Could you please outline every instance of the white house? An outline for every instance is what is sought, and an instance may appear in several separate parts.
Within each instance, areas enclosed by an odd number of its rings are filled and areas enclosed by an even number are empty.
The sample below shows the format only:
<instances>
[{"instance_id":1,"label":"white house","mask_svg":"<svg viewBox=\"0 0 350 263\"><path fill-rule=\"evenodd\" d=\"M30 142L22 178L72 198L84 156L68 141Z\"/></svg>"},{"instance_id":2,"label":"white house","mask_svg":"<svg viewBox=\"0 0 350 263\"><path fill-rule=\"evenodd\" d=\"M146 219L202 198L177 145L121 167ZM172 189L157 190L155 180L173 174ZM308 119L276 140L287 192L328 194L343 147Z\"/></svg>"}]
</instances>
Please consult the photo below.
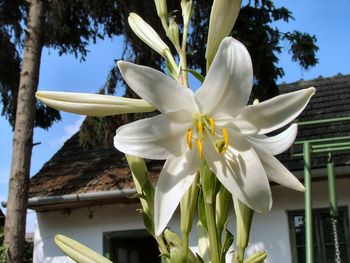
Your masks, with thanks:
<instances>
[{"instance_id":1,"label":"white house","mask_svg":"<svg viewBox=\"0 0 350 263\"><path fill-rule=\"evenodd\" d=\"M115 261L128 263L147 262L159 262L156 244L144 229L141 215L135 211L140 206L135 200L126 198L135 192L130 173L123 155L112 147L112 143L108 146L100 145L92 149L86 149L79 145L79 135L76 134L66 142L62 148L55 154L31 180L29 207L37 212L37 224L34 241L34 262L72 262L54 244L54 236L59 233L72 237ZM304 194L276 185L271 185L274 203L271 213L254 215L250 246L247 252L263 249L269 254L266 262L273 263L305 262L304 213ZM329 213L329 202L326 163L328 157L327 152L313 155L312 189L314 261L319 263L334 262L335 254L333 230ZM311 86L316 87L317 91L307 108L297 121L307 121L350 116L350 76L338 75L332 78L320 78L309 81L303 81L281 86L281 91L285 92ZM342 263L350 261L349 225L350 183L350 151L344 147L332 155L335 165L337 199L339 208L337 238ZM327 123L314 126L301 126L297 140L308 140L318 138L327 138L342 137L345 146L350 144L350 121L346 122L344 117L340 122L336 120L331 124ZM292 151L280 156L281 161L303 181L303 162L300 157L291 158ZM151 180L155 182L162 163L148 161ZM179 215L176 215L170 225L176 231L179 226ZM301 150L297 147L293 147L293 155ZM190 245L196 247L196 243L192 239Z\"/></svg>"}]
</instances>

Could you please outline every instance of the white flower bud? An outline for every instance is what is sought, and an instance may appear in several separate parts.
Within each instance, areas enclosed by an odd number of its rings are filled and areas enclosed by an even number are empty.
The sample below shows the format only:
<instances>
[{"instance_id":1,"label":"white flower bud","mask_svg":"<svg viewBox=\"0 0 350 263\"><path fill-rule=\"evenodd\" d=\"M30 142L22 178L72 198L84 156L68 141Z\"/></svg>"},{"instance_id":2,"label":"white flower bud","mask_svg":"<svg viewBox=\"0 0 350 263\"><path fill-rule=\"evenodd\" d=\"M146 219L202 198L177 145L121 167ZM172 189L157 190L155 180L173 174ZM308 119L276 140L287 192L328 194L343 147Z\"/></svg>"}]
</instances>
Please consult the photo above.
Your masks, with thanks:
<instances>
[{"instance_id":1,"label":"white flower bud","mask_svg":"<svg viewBox=\"0 0 350 263\"><path fill-rule=\"evenodd\" d=\"M241 6L242 0L214 0L211 12L210 19L208 36L206 53L205 56L207 60L208 70L222 40L230 34L238 16L239 11Z\"/></svg>"},{"instance_id":2,"label":"white flower bud","mask_svg":"<svg viewBox=\"0 0 350 263\"><path fill-rule=\"evenodd\" d=\"M36 94L36 98L49 106L58 110L89 116L106 116L129 113L146 112L150 112L155 110L154 106L141 99L133 99L106 95L83 93L58 92L50 91L38 91Z\"/></svg>"},{"instance_id":3,"label":"white flower bud","mask_svg":"<svg viewBox=\"0 0 350 263\"><path fill-rule=\"evenodd\" d=\"M153 28L147 23L138 15L135 13L130 13L128 19L129 24L134 33L144 42L150 47L165 58L167 50L171 50L169 48L162 40Z\"/></svg>"},{"instance_id":4,"label":"white flower bud","mask_svg":"<svg viewBox=\"0 0 350 263\"><path fill-rule=\"evenodd\" d=\"M172 42L174 45L176 49L180 49L179 34L179 29L177 24L174 19L174 17L171 17L169 22L169 26L167 32L166 32L168 37Z\"/></svg>"},{"instance_id":5,"label":"white flower bud","mask_svg":"<svg viewBox=\"0 0 350 263\"><path fill-rule=\"evenodd\" d=\"M160 18L167 18L168 13L167 9L167 5L166 0L154 0L156 7L157 13Z\"/></svg>"},{"instance_id":6,"label":"white flower bud","mask_svg":"<svg viewBox=\"0 0 350 263\"><path fill-rule=\"evenodd\" d=\"M188 25L190 20L192 16L193 9L192 0L182 0L181 3L182 14L184 22L185 27L186 26Z\"/></svg>"}]
</instances>

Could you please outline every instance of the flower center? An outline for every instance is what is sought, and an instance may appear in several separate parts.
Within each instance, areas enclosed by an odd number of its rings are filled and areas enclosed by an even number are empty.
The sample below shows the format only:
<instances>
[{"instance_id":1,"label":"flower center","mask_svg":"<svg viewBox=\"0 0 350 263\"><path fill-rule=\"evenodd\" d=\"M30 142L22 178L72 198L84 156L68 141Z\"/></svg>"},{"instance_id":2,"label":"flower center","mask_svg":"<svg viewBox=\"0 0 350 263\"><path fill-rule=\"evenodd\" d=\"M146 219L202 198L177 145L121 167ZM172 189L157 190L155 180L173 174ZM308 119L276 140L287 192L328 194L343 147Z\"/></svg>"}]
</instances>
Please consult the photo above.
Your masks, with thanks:
<instances>
[{"instance_id":1,"label":"flower center","mask_svg":"<svg viewBox=\"0 0 350 263\"><path fill-rule=\"evenodd\" d=\"M222 128L221 131L217 131L214 119L210 116L199 114L194 115L194 119L192 127L187 130L186 135L186 141L189 148L192 149L194 141L198 151L199 157L202 161L203 155L203 146L206 134L210 136L214 139L215 143L214 145L218 152L222 154L226 152L229 142L229 136L226 128Z\"/></svg>"}]
</instances>

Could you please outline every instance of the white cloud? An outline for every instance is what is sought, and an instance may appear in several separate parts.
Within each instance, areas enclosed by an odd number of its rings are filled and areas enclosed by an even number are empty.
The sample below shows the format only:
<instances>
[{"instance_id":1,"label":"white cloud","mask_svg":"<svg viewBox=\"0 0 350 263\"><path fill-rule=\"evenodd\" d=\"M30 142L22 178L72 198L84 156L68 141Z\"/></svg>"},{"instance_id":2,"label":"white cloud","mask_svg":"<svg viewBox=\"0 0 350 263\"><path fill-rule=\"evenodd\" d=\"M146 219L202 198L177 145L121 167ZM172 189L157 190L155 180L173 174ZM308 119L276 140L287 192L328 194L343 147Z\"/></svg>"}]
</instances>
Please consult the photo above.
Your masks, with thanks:
<instances>
[{"instance_id":1,"label":"white cloud","mask_svg":"<svg viewBox=\"0 0 350 263\"><path fill-rule=\"evenodd\" d=\"M65 141L71 137L72 135L78 131L81 125L85 118L85 116L80 116L73 124L67 125L63 127L64 134L59 137L55 139L50 142L50 147L53 149L61 147Z\"/></svg>"}]
</instances>

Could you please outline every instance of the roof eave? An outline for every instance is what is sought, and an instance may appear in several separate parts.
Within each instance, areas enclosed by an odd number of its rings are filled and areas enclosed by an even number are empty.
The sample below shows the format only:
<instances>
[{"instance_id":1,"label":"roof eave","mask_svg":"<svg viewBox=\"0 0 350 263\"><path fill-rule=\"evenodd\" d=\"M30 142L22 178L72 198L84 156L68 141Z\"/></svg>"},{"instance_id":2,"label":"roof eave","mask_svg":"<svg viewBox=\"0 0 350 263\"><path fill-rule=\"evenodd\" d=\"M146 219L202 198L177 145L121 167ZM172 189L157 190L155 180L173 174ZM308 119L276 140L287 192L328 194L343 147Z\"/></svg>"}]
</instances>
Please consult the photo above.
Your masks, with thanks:
<instances>
[{"instance_id":1,"label":"roof eave","mask_svg":"<svg viewBox=\"0 0 350 263\"><path fill-rule=\"evenodd\" d=\"M136 189L117 189L119 190L97 192L81 193L72 194L64 195L51 196L37 197L30 198L28 201L28 209L32 209L37 211L58 210L80 207L94 205L108 204L115 203L129 203L133 200L127 197L137 194ZM3 207L7 207L7 202L5 201L1 203Z\"/></svg>"}]
</instances>

